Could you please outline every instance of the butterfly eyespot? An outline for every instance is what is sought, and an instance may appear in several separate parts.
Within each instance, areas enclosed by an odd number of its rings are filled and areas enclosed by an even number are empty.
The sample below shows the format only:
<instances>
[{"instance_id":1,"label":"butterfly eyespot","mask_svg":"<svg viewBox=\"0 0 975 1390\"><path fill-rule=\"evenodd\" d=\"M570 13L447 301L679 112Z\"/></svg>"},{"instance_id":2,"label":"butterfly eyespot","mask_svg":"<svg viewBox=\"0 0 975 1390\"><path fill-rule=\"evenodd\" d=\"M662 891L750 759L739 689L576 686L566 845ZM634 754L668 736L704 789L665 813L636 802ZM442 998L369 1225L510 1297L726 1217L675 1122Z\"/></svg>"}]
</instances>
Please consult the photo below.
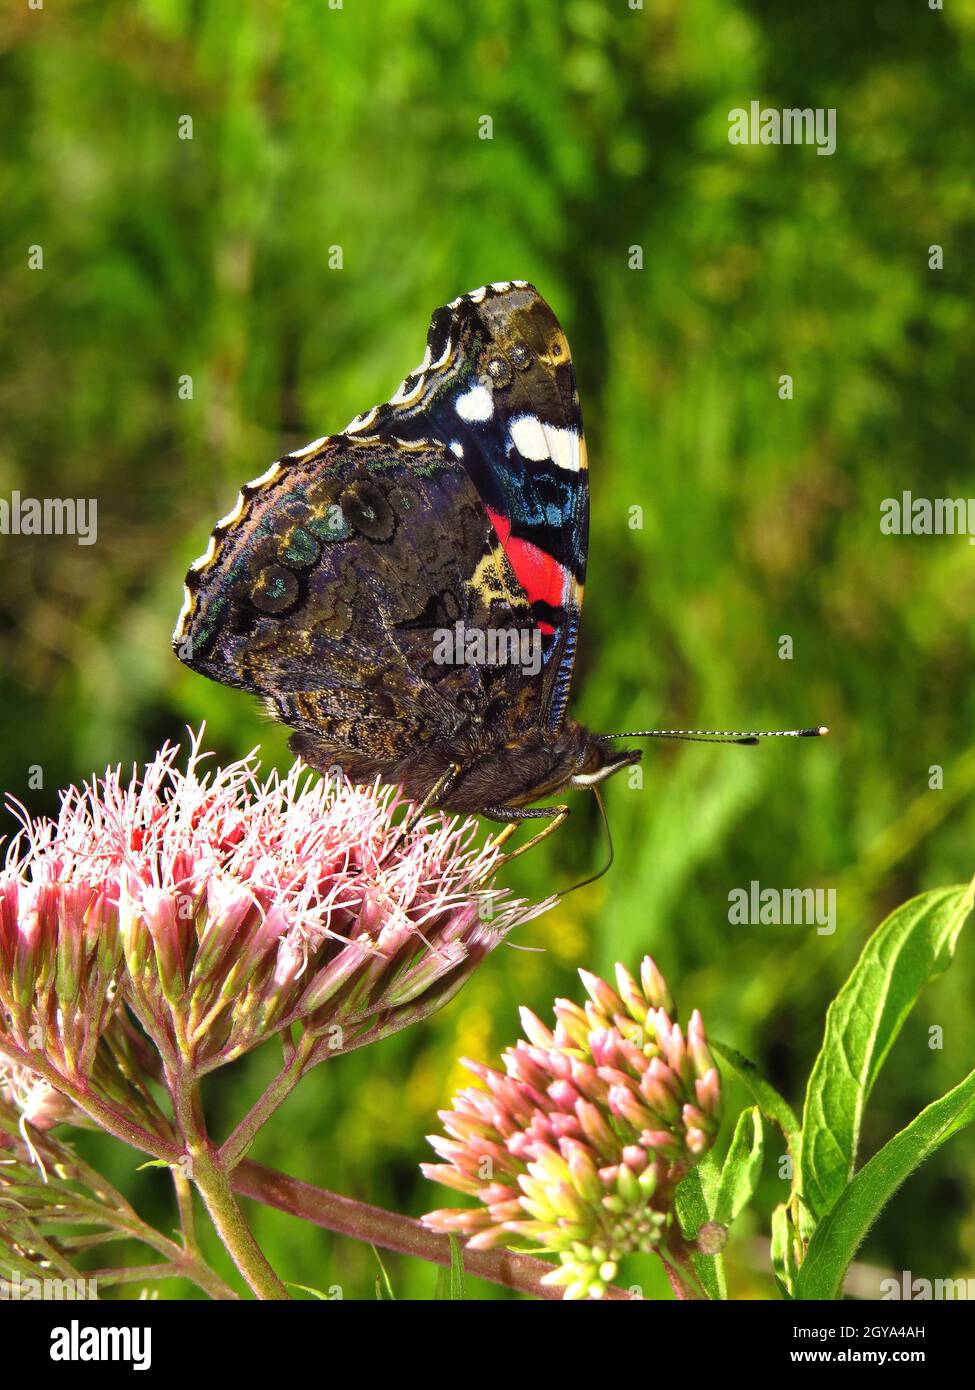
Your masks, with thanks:
<instances>
[{"instance_id":1,"label":"butterfly eyespot","mask_svg":"<svg viewBox=\"0 0 975 1390\"><path fill-rule=\"evenodd\" d=\"M350 525L368 539L376 541L388 541L396 531L396 516L384 493L375 485L367 480L359 480L343 491L339 499L339 504Z\"/></svg>"},{"instance_id":2,"label":"butterfly eyespot","mask_svg":"<svg viewBox=\"0 0 975 1390\"><path fill-rule=\"evenodd\" d=\"M251 592L251 598L254 606L263 612L273 615L283 614L291 608L299 597L300 589L299 581L294 573L283 566L271 564L265 567L261 572Z\"/></svg>"},{"instance_id":3,"label":"butterfly eyespot","mask_svg":"<svg viewBox=\"0 0 975 1390\"><path fill-rule=\"evenodd\" d=\"M509 350L508 356L512 364L516 369L523 370L530 365L531 359L531 354L526 346L520 343L516 343Z\"/></svg>"},{"instance_id":4,"label":"butterfly eyespot","mask_svg":"<svg viewBox=\"0 0 975 1390\"><path fill-rule=\"evenodd\" d=\"M558 358L562 356L562 344L557 340L551 344L550 355L554 358Z\"/></svg>"},{"instance_id":5,"label":"butterfly eyespot","mask_svg":"<svg viewBox=\"0 0 975 1390\"><path fill-rule=\"evenodd\" d=\"M502 388L508 385L512 379L511 366L504 356L497 355L488 360L486 370L494 385Z\"/></svg>"}]
</instances>

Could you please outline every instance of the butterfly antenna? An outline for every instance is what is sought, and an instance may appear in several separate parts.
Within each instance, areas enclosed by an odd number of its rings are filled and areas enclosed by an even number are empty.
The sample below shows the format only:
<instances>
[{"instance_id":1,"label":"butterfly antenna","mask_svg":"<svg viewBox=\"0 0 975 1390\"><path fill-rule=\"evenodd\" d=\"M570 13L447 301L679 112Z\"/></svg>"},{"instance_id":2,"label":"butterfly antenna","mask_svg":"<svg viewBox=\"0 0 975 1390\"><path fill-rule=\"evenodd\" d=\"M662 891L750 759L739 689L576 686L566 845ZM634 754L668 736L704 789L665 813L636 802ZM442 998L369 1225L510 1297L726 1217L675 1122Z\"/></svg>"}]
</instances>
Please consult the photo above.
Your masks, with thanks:
<instances>
[{"instance_id":1,"label":"butterfly antenna","mask_svg":"<svg viewBox=\"0 0 975 1390\"><path fill-rule=\"evenodd\" d=\"M570 893L597 881L607 873L614 862L615 852L610 826L603 801L598 786L593 785L592 789L596 799L609 847L609 859L600 871L577 883L557 896L561 899Z\"/></svg>"},{"instance_id":2,"label":"butterfly antenna","mask_svg":"<svg viewBox=\"0 0 975 1390\"><path fill-rule=\"evenodd\" d=\"M655 738L716 743L730 743L744 745L757 745L761 739L776 737L809 738L826 736L830 731L825 725L801 729L758 731L673 730L656 730L634 731L599 736L600 739Z\"/></svg>"}]
</instances>

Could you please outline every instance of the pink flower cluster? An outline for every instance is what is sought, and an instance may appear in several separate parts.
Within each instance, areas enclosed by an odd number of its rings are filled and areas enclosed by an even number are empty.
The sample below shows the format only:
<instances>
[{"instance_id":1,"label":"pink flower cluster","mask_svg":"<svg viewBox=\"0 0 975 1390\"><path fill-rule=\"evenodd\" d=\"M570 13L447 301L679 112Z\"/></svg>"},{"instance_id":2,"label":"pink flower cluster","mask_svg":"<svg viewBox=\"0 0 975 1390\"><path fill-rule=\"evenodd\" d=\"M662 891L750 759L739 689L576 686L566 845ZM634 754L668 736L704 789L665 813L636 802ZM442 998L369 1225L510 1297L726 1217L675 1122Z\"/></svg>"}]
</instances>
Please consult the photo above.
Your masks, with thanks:
<instances>
[{"instance_id":1,"label":"pink flower cluster","mask_svg":"<svg viewBox=\"0 0 975 1390\"><path fill-rule=\"evenodd\" d=\"M200 1075L238 1056L267 1037L293 1025L322 1037L331 1052L350 1050L426 1015L450 997L510 929L551 905L529 906L488 885L500 852L476 845L477 824L430 813L404 826L393 791L319 780L297 764L287 776L259 776L254 754L224 768L208 766L199 735L192 740L185 772L176 765L179 748L167 745L146 768L123 781L120 769L64 793L57 820L34 820L14 802L21 825L0 872L0 1053L21 1067L41 1055L64 1077L102 1079L120 1069L131 1077L144 1070L147 1035L166 1067Z\"/></svg>"},{"instance_id":2,"label":"pink flower cluster","mask_svg":"<svg viewBox=\"0 0 975 1390\"><path fill-rule=\"evenodd\" d=\"M477 1199L481 1206L434 1211L423 1219L434 1230L466 1237L470 1247L532 1246L559 1256L560 1263L544 1281L564 1288L566 1298L600 1297L626 1253L659 1251L670 1227L675 1186L713 1143L720 1119L720 1083L698 1012L692 1014L685 1033L672 1018L674 1011L667 988L652 959L644 958L638 983L620 964L616 968L617 991L589 972L579 972L590 997L584 1008L564 999L556 1002L554 1032L526 1008L520 1012L526 1037L504 1053L504 1073L473 1061L465 1063L482 1084L459 1092L451 1110L439 1112L448 1136L429 1140L444 1163L423 1165L426 1176Z\"/></svg>"}]
</instances>

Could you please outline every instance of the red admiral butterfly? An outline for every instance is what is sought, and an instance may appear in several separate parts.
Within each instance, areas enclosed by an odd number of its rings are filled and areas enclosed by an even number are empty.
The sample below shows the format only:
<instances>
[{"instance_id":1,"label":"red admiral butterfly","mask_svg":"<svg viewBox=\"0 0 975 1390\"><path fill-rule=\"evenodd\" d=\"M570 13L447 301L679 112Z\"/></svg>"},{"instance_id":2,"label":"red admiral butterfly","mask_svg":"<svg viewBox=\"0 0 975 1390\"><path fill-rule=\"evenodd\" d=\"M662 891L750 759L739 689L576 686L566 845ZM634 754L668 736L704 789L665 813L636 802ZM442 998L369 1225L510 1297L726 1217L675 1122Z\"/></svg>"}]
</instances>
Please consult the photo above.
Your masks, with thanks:
<instances>
[{"instance_id":1,"label":"red admiral butterfly","mask_svg":"<svg viewBox=\"0 0 975 1390\"><path fill-rule=\"evenodd\" d=\"M423 360L387 402L355 418L343 432L320 439L280 459L241 491L233 511L216 524L207 552L191 566L173 643L180 660L212 679L262 696L271 715L294 730L289 747L318 771L341 768L352 781L398 783L410 799L508 822L549 816L553 830L569 809L529 805L566 788L593 786L641 757L641 750L613 748L612 738L640 735L595 735L566 715L585 577L588 524L587 456L575 377L565 333L545 300L524 280L483 286L435 311ZM721 739L754 742L756 735L717 735ZM683 731L645 731L677 738Z\"/></svg>"}]
</instances>

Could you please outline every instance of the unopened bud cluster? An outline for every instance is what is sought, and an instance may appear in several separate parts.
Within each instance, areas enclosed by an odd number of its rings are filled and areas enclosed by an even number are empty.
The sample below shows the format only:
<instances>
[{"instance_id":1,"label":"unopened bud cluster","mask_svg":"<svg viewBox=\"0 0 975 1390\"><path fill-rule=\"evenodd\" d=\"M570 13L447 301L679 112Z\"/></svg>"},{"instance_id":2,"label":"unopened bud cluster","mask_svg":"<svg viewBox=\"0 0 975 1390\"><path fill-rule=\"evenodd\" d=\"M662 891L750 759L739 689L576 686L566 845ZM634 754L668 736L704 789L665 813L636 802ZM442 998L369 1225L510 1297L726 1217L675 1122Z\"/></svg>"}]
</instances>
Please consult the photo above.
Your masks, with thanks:
<instances>
[{"instance_id":1,"label":"unopened bud cluster","mask_svg":"<svg viewBox=\"0 0 975 1390\"><path fill-rule=\"evenodd\" d=\"M614 1277L625 1254L660 1249L672 1221L675 1186L711 1146L719 1125L720 1083L698 1012L692 1014L685 1033L675 1021L673 1003L655 963L646 956L637 982L621 964L616 967L616 989L588 972L579 972L590 998L583 1008L566 1000L556 1001L554 1032L526 1008L520 1012L526 1037L504 1053L504 1072L473 1062L465 1063L482 1084L459 1092L451 1110L440 1112L447 1136L430 1138L443 1163L423 1165L426 1176L477 1199L479 1206L435 1211L423 1219L429 1228L466 1238L472 1249L508 1245L558 1254L560 1263L544 1281L563 1288L568 1298L600 1297Z\"/></svg>"}]
</instances>

